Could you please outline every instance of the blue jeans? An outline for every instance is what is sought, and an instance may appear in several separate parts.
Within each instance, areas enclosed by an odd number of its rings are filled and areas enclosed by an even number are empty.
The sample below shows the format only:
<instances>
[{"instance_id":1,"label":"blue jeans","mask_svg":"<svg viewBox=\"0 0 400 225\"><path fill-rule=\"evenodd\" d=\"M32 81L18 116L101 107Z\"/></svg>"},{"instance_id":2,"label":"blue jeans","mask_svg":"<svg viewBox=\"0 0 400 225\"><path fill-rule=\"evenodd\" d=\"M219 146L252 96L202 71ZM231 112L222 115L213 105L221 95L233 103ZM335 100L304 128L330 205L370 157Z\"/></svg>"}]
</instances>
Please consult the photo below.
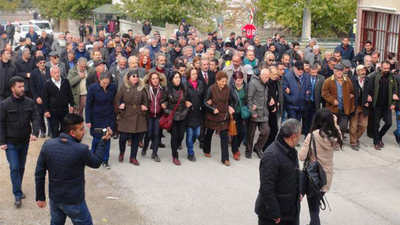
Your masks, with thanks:
<instances>
[{"instance_id":1,"label":"blue jeans","mask_svg":"<svg viewBox=\"0 0 400 225\"><path fill-rule=\"evenodd\" d=\"M287 118L288 116L287 112L284 108L281 120L281 124L282 123L286 120L289 118Z\"/></svg>"},{"instance_id":2,"label":"blue jeans","mask_svg":"<svg viewBox=\"0 0 400 225\"><path fill-rule=\"evenodd\" d=\"M9 143L7 145L6 156L10 166L10 173L13 192L15 199L21 199L23 193L21 189L22 189L22 182L25 169L25 166L27 154L29 146L29 143L16 145Z\"/></svg>"},{"instance_id":3,"label":"blue jeans","mask_svg":"<svg viewBox=\"0 0 400 225\"><path fill-rule=\"evenodd\" d=\"M186 143L188 150L188 155L194 155L194 144L197 138L199 137L200 133L200 126L199 126L195 128L189 127L186 128L186 133L187 131L186 138Z\"/></svg>"},{"instance_id":4,"label":"blue jeans","mask_svg":"<svg viewBox=\"0 0 400 225\"><path fill-rule=\"evenodd\" d=\"M160 117L149 117L148 120L148 126L147 128L148 130L145 136L145 144L147 147L151 139L153 146L153 155L157 155L160 141L161 140L160 136L161 134L159 124Z\"/></svg>"},{"instance_id":5,"label":"blue jeans","mask_svg":"<svg viewBox=\"0 0 400 225\"><path fill-rule=\"evenodd\" d=\"M110 144L111 140L107 140L106 143L106 148L105 146L106 150L104 156L104 160L103 160L104 162L108 162L109 158L110 148ZM92 144L92 148L91 150L94 154L96 150L99 143L101 139L102 138L99 138L93 137Z\"/></svg>"},{"instance_id":6,"label":"blue jeans","mask_svg":"<svg viewBox=\"0 0 400 225\"><path fill-rule=\"evenodd\" d=\"M395 113L396 113L397 128L396 132L395 130L397 136L400 136L400 118L399 120L400 116L400 111L396 111Z\"/></svg>"},{"instance_id":7,"label":"blue jeans","mask_svg":"<svg viewBox=\"0 0 400 225\"><path fill-rule=\"evenodd\" d=\"M304 111L300 110L288 109L286 109L287 114L287 118L289 119L293 118L299 120L297 121L301 122L303 114L304 114Z\"/></svg>"},{"instance_id":8,"label":"blue jeans","mask_svg":"<svg viewBox=\"0 0 400 225\"><path fill-rule=\"evenodd\" d=\"M51 221L51 225L64 225L66 221L66 217L68 216L71 220L74 225L91 225L93 224L91 215L89 211L87 206L86 201L82 201L80 204L72 205L57 203L50 199Z\"/></svg>"}]
</instances>

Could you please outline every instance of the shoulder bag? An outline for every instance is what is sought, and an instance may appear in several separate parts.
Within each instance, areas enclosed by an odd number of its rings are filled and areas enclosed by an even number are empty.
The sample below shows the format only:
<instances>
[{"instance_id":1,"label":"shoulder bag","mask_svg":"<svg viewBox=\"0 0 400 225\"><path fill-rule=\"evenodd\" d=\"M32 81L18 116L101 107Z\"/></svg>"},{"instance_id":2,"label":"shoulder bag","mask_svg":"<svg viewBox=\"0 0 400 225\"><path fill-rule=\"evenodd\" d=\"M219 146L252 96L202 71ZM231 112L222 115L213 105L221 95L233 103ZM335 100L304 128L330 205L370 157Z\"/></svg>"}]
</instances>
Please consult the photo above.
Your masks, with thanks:
<instances>
[{"instance_id":1,"label":"shoulder bag","mask_svg":"<svg viewBox=\"0 0 400 225\"><path fill-rule=\"evenodd\" d=\"M236 95L237 93L239 103L241 108L241 114L242 118L246 120L246 119L250 118L251 115L248 109L248 108L247 104L246 106L243 106L241 101L240 98L239 94L235 88Z\"/></svg>"},{"instance_id":2,"label":"shoulder bag","mask_svg":"<svg viewBox=\"0 0 400 225\"><path fill-rule=\"evenodd\" d=\"M159 124L160 128L164 129L168 131L171 129L173 122L173 120L174 114L178 106L179 106L182 94L182 90L181 89L179 96L178 101L173 110L170 114L163 114L159 121Z\"/></svg>"}]
</instances>

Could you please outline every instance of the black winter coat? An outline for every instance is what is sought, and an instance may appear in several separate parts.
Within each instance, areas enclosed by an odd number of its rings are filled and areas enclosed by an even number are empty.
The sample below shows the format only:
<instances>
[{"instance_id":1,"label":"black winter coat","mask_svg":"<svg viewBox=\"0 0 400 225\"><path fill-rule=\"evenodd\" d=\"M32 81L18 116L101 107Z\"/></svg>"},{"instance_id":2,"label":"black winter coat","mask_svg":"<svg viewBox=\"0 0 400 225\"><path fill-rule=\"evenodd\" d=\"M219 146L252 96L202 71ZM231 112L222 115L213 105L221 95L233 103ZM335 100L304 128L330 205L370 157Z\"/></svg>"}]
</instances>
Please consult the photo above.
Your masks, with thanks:
<instances>
[{"instance_id":1,"label":"black winter coat","mask_svg":"<svg viewBox=\"0 0 400 225\"><path fill-rule=\"evenodd\" d=\"M26 63L22 58L20 58L15 62L15 66L17 71L17 75L25 79L25 91L30 91L30 77L27 77L27 73L31 73L34 69L35 66L33 58L29 58Z\"/></svg>"},{"instance_id":2,"label":"black winter coat","mask_svg":"<svg viewBox=\"0 0 400 225\"><path fill-rule=\"evenodd\" d=\"M298 219L300 210L300 203L299 198L300 194L299 175L299 166L297 152L296 150L289 147L280 135L265 151L260 162L260 185L259 194L256 201L255 210L256 214L261 218L271 220L279 218L283 221L292 221Z\"/></svg>"},{"instance_id":3,"label":"black winter coat","mask_svg":"<svg viewBox=\"0 0 400 225\"><path fill-rule=\"evenodd\" d=\"M64 114L68 113L68 105L73 106L75 105L72 93L71 87L68 80L64 78L61 78L61 87L59 90L58 88L51 79L46 82L44 87L43 96L43 106L44 112L47 112L59 114Z\"/></svg>"},{"instance_id":4,"label":"black winter coat","mask_svg":"<svg viewBox=\"0 0 400 225\"><path fill-rule=\"evenodd\" d=\"M1 97L6 98L10 96L11 94L11 90L9 82L9 80L13 77L17 75L15 67L11 64L11 60L8 61L8 63L4 63L4 62L0 60L0 96L3 96Z\"/></svg>"},{"instance_id":5,"label":"black winter coat","mask_svg":"<svg viewBox=\"0 0 400 225\"><path fill-rule=\"evenodd\" d=\"M198 80L197 79L198 84L197 85L197 89L194 89L194 88L189 81L186 82L188 97L188 102L189 100L192 104L192 105L189 109L189 110L186 121L186 125L189 127L195 128L201 125L202 123L202 118L203 116L202 111L203 105L203 101L205 90L202 81Z\"/></svg>"},{"instance_id":6,"label":"black winter coat","mask_svg":"<svg viewBox=\"0 0 400 225\"><path fill-rule=\"evenodd\" d=\"M12 95L0 103L0 146L9 143L16 144L29 143L30 136L32 131L31 122L33 126L33 135L38 136L39 132L39 117L35 109L32 99L25 97L18 99Z\"/></svg>"},{"instance_id":7,"label":"black winter coat","mask_svg":"<svg viewBox=\"0 0 400 225\"><path fill-rule=\"evenodd\" d=\"M180 102L174 114L173 120L176 121L181 121L186 119L189 110L188 109L185 104L185 102L187 99L187 90L183 85L182 95L180 101ZM179 95L175 90L170 91L169 89L167 93L166 103L167 105L166 109L164 109L164 113L169 114L172 112L176 104L178 103Z\"/></svg>"}]
</instances>

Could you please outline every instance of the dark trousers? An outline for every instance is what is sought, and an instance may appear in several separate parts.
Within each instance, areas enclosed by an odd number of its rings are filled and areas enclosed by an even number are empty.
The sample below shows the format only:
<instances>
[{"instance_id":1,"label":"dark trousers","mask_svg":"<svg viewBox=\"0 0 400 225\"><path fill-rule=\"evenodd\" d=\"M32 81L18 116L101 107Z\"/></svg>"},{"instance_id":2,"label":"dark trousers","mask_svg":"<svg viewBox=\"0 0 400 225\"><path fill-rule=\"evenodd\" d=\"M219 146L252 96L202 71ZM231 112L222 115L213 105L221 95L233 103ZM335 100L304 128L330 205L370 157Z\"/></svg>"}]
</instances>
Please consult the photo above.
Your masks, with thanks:
<instances>
[{"instance_id":1,"label":"dark trousers","mask_svg":"<svg viewBox=\"0 0 400 225\"><path fill-rule=\"evenodd\" d=\"M268 137L267 141L264 146L262 150L264 151L268 146L274 142L276 137L279 130L278 123L278 118L277 113L270 113L269 115L269 119L268 124L269 122L270 133Z\"/></svg>"},{"instance_id":2,"label":"dark trousers","mask_svg":"<svg viewBox=\"0 0 400 225\"><path fill-rule=\"evenodd\" d=\"M120 154L124 154L126 147L126 142L130 139L132 139L131 146L131 151L130 158L132 158L136 159L138 150L140 137L142 136L142 133L130 133L120 132L119 145L120 150Z\"/></svg>"},{"instance_id":3,"label":"dark trousers","mask_svg":"<svg viewBox=\"0 0 400 225\"><path fill-rule=\"evenodd\" d=\"M178 150L178 146L181 145L182 141L183 141L186 128L186 121L184 120L180 121L173 121L173 123L170 131L171 135L171 140L172 156L173 158L177 158L179 157Z\"/></svg>"},{"instance_id":4,"label":"dark trousers","mask_svg":"<svg viewBox=\"0 0 400 225\"><path fill-rule=\"evenodd\" d=\"M160 129L159 124L160 117L149 117L148 120L148 125L147 130L148 130L145 136L144 142L145 140L144 146L149 146L150 139L152 141L153 147L153 155L157 155L160 141L161 141L161 135L160 135L162 130Z\"/></svg>"},{"instance_id":5,"label":"dark trousers","mask_svg":"<svg viewBox=\"0 0 400 225\"><path fill-rule=\"evenodd\" d=\"M11 45L12 47L14 43L14 36L10 35L8 35L9 43L10 41Z\"/></svg>"},{"instance_id":6,"label":"dark trousers","mask_svg":"<svg viewBox=\"0 0 400 225\"><path fill-rule=\"evenodd\" d=\"M221 130L219 134L221 142L221 162L223 162L227 160L229 161L228 141L228 130ZM207 128L205 136L203 152L206 153L211 153L211 147L212 137L214 133L215 130Z\"/></svg>"},{"instance_id":7,"label":"dark trousers","mask_svg":"<svg viewBox=\"0 0 400 225\"><path fill-rule=\"evenodd\" d=\"M39 112L38 115L39 113L39 118L40 130L42 134L46 134L46 126L44 118L44 112Z\"/></svg>"},{"instance_id":8,"label":"dark trousers","mask_svg":"<svg viewBox=\"0 0 400 225\"><path fill-rule=\"evenodd\" d=\"M310 224L313 225L320 225L320 220L319 216L320 208L320 200L318 195L314 195L316 196L308 197L307 195L307 200L309 209L310 217ZM323 198L324 193L322 191L321 194Z\"/></svg>"},{"instance_id":9,"label":"dark trousers","mask_svg":"<svg viewBox=\"0 0 400 225\"><path fill-rule=\"evenodd\" d=\"M263 148L268 139L269 134L270 132L269 123L267 122L255 122L250 120L249 119L247 128L246 147L246 152L251 154L253 149L253 142L257 126L260 132L260 133L256 143L254 146L254 149L258 151L262 151Z\"/></svg>"},{"instance_id":10,"label":"dark trousers","mask_svg":"<svg viewBox=\"0 0 400 225\"><path fill-rule=\"evenodd\" d=\"M82 224L83 225L91 225L93 224L91 215L85 201L83 201L80 203L73 205L64 204L55 202L54 201L50 199L51 222L51 225L64 225L66 221L66 217L68 216L71 220L74 225Z\"/></svg>"},{"instance_id":11,"label":"dark trousers","mask_svg":"<svg viewBox=\"0 0 400 225\"><path fill-rule=\"evenodd\" d=\"M378 144L382 139L382 138L390 128L392 125L392 111L387 107L376 107L374 110L374 145ZM380 123L380 122L383 117L384 124L385 123L383 127L379 131Z\"/></svg>"},{"instance_id":12,"label":"dark trousers","mask_svg":"<svg viewBox=\"0 0 400 225\"><path fill-rule=\"evenodd\" d=\"M259 219L258 225L276 225L275 221L273 220L271 220L260 218ZM279 225L298 225L298 221L280 221Z\"/></svg>"},{"instance_id":13,"label":"dark trousers","mask_svg":"<svg viewBox=\"0 0 400 225\"><path fill-rule=\"evenodd\" d=\"M339 127L342 134L343 135L344 135L347 129L348 125L349 116L345 114L343 109L338 109L338 112L336 113L335 114L337 118L337 122Z\"/></svg>"},{"instance_id":14,"label":"dark trousers","mask_svg":"<svg viewBox=\"0 0 400 225\"><path fill-rule=\"evenodd\" d=\"M246 126L245 120L242 118L241 114L237 114L235 113L234 112L233 117L236 122L237 131L237 135L232 137L232 142L231 144L232 148L232 152L234 153L238 151L240 146L242 142L245 138L247 129Z\"/></svg>"},{"instance_id":15,"label":"dark trousers","mask_svg":"<svg viewBox=\"0 0 400 225\"><path fill-rule=\"evenodd\" d=\"M10 170L10 174L12 186L12 190L15 197L15 199L21 199L23 193L22 190L22 182L24 174L27 155L28 150L29 146L29 143L24 144L20 144L14 145L16 144L7 143L6 155L8 163L9 163Z\"/></svg>"},{"instance_id":16,"label":"dark trousers","mask_svg":"<svg viewBox=\"0 0 400 225\"><path fill-rule=\"evenodd\" d=\"M60 133L62 129L62 121L65 116L68 113L63 114L55 113L50 113L51 117L50 118L50 123L52 135L53 137L51 138L55 138L59 137Z\"/></svg>"},{"instance_id":17,"label":"dark trousers","mask_svg":"<svg viewBox=\"0 0 400 225\"><path fill-rule=\"evenodd\" d=\"M290 109L286 109L288 117L289 120L290 118L297 119L300 123L302 118L303 117L304 111L305 110L298 110Z\"/></svg>"},{"instance_id":18,"label":"dark trousers","mask_svg":"<svg viewBox=\"0 0 400 225\"><path fill-rule=\"evenodd\" d=\"M306 136L310 133L311 126L315 115L316 113L315 103L314 102L310 102L308 105L307 109L303 116L302 127L302 134Z\"/></svg>"}]
</instances>

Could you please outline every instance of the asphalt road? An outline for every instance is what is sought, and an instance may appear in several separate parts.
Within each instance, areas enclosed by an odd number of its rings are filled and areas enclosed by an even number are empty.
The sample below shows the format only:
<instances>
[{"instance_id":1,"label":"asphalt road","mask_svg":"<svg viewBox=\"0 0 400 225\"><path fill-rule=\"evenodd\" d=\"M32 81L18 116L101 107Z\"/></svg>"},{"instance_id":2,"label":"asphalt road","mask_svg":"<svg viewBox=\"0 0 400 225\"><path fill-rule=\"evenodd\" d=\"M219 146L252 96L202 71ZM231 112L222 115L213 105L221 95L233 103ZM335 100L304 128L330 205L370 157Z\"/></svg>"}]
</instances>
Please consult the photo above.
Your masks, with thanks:
<instances>
[{"instance_id":1,"label":"asphalt road","mask_svg":"<svg viewBox=\"0 0 400 225\"><path fill-rule=\"evenodd\" d=\"M197 162L193 163L187 160L187 151L183 142L183 150L179 151L182 166L175 166L172 162L168 132L164 132L167 136L163 141L168 148L158 150L162 163L156 163L150 159L150 151L144 159L139 153L138 159L141 165L137 166L128 163L127 159L122 163L118 162L118 141L113 140L110 160L111 170L87 170L87 182L86 187L87 199L95 224L143 224L182 225L191 224L200 225L257 224L257 218L253 208L258 193L259 181L258 172L259 160L255 157L250 160L242 156L240 161L231 160L231 167L225 167L220 161L219 137L213 136L212 158L205 158L195 143ZM392 128L384 138L386 146L381 152L373 149L372 140L364 136L361 140L362 149L358 152L351 150L347 140L343 151L334 152L334 175L331 191L326 195L332 211L326 210L320 213L322 224L331 224L336 225L400 224L400 150L394 139ZM40 142L31 145L26 175L23 187L28 196L19 210L13 208L8 168L4 153L0 153L0 200L0 224L49 224L48 206L45 210L38 209L34 203L34 167L40 146ZM309 219L307 202L305 199L302 203L301 224L307 224ZM86 136L84 142L90 144L90 136ZM127 150L125 158L129 158ZM244 153L243 146L240 151Z\"/></svg>"}]
</instances>

